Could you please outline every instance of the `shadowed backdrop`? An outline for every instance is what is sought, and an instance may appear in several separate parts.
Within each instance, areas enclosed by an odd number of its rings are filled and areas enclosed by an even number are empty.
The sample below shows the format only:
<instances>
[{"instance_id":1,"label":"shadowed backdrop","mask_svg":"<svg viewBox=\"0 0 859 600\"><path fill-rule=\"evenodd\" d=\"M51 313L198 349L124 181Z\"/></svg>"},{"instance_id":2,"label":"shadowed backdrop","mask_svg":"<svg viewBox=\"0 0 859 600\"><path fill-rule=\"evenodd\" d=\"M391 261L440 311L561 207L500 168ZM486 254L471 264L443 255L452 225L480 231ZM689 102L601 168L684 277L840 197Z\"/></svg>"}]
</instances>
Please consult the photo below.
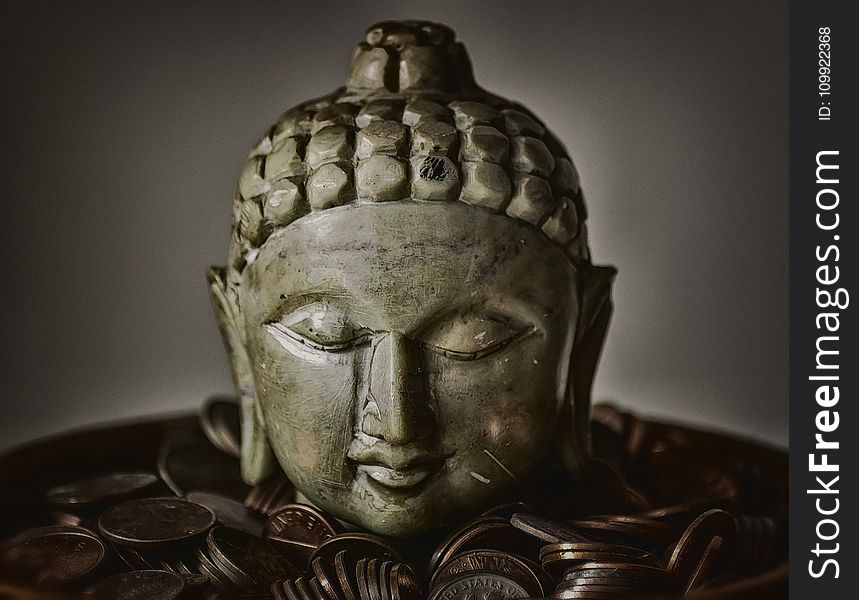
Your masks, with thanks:
<instances>
[{"instance_id":1,"label":"shadowed backdrop","mask_svg":"<svg viewBox=\"0 0 859 600\"><path fill-rule=\"evenodd\" d=\"M0 449L67 428L154 413L195 409L211 394L232 391L228 367L208 298L205 268L226 262L232 193L248 149L285 108L335 89L344 80L351 52L369 24L383 19L420 18L449 23L469 49L480 85L529 106L565 143L584 181L594 261L619 267L614 296L616 310L595 385L595 400L610 400L641 413L734 432L781 445L787 445L787 2L702 1L432 2L316 2L25 3L3 12L2 147L5 177L2 396L0 403Z\"/></svg>"}]
</instances>

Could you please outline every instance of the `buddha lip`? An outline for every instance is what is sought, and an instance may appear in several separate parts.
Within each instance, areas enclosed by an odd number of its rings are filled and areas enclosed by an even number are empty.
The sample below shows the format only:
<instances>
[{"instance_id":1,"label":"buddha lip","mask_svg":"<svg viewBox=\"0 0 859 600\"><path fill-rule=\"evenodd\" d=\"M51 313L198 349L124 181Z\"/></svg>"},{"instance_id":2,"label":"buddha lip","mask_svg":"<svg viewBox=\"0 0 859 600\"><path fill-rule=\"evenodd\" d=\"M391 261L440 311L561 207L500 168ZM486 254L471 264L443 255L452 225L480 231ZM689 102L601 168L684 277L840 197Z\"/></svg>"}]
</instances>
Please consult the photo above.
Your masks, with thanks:
<instances>
[{"instance_id":1,"label":"buddha lip","mask_svg":"<svg viewBox=\"0 0 859 600\"><path fill-rule=\"evenodd\" d=\"M371 479L377 483L386 487L400 489L412 487L420 483L436 470L433 465L424 463L405 470L394 469L380 464L365 464L359 463L357 466L358 471L364 473Z\"/></svg>"}]
</instances>

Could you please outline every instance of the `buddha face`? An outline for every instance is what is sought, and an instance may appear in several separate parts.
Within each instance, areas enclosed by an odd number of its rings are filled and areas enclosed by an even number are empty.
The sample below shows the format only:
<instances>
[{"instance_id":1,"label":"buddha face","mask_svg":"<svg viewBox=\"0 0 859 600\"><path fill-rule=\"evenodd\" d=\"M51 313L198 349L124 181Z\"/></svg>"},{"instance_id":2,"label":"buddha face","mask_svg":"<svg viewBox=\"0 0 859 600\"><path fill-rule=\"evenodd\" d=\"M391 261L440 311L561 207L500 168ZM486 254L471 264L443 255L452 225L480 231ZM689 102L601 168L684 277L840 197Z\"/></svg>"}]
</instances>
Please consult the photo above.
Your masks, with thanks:
<instances>
[{"instance_id":1,"label":"buddha face","mask_svg":"<svg viewBox=\"0 0 859 600\"><path fill-rule=\"evenodd\" d=\"M424 532L484 506L519 482L545 454L556 430L569 387L570 360L579 309L575 269L559 248L537 229L513 219L462 203L401 201L338 207L306 216L273 233L243 272L239 300L247 363L264 432L281 468L309 501L344 520L383 534L402 537Z\"/></svg>"}]
</instances>

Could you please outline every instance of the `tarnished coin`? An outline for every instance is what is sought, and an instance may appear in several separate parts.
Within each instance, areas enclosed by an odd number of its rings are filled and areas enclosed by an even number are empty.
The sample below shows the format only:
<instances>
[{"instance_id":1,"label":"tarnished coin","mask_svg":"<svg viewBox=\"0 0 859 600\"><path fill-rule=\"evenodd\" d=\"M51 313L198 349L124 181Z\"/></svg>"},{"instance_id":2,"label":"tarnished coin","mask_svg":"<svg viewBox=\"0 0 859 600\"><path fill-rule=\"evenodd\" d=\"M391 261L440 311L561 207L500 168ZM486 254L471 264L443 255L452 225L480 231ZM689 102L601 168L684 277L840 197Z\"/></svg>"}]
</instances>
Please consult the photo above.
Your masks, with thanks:
<instances>
[{"instance_id":1,"label":"tarnished coin","mask_svg":"<svg viewBox=\"0 0 859 600\"><path fill-rule=\"evenodd\" d=\"M361 558L356 564L355 579L356 577L356 586L358 593L359 600L370 600L367 578L367 564L370 560L366 558Z\"/></svg>"},{"instance_id":2,"label":"tarnished coin","mask_svg":"<svg viewBox=\"0 0 859 600\"><path fill-rule=\"evenodd\" d=\"M592 585L598 584L629 587L641 592L659 592L675 590L676 584L671 576L665 569L658 567L632 564L624 562L590 562L581 564L567 570L562 577L562 582L568 582Z\"/></svg>"},{"instance_id":3,"label":"tarnished coin","mask_svg":"<svg viewBox=\"0 0 859 600\"><path fill-rule=\"evenodd\" d=\"M488 549L502 551L524 556L536 555L540 545L538 541L514 527L506 519L499 517L480 517L469 522L464 526L448 535L439 545L431 557L429 565L429 573L434 572L438 567L454 557L467 551L477 549Z\"/></svg>"},{"instance_id":4,"label":"tarnished coin","mask_svg":"<svg viewBox=\"0 0 859 600\"><path fill-rule=\"evenodd\" d=\"M319 557L312 562L312 570L318 581L320 586L328 600L343 600L339 585L335 573L329 572L329 568Z\"/></svg>"},{"instance_id":5,"label":"tarnished coin","mask_svg":"<svg viewBox=\"0 0 859 600\"><path fill-rule=\"evenodd\" d=\"M396 564L392 561L385 560L380 564L379 579L379 589L381 600L390 600L390 575L393 568Z\"/></svg>"},{"instance_id":6,"label":"tarnished coin","mask_svg":"<svg viewBox=\"0 0 859 600\"><path fill-rule=\"evenodd\" d=\"M183 579L186 588L198 588L208 583L209 579L205 576L201 574L195 573L175 573Z\"/></svg>"},{"instance_id":7,"label":"tarnished coin","mask_svg":"<svg viewBox=\"0 0 859 600\"><path fill-rule=\"evenodd\" d=\"M200 414L200 424L201 428L211 444L223 452L237 458L240 456L241 446L239 405L232 399L214 397L206 401Z\"/></svg>"},{"instance_id":8,"label":"tarnished coin","mask_svg":"<svg viewBox=\"0 0 859 600\"><path fill-rule=\"evenodd\" d=\"M244 505L265 515L271 515L292 503L295 497L295 488L284 474L277 474L249 490L244 500Z\"/></svg>"},{"instance_id":9,"label":"tarnished coin","mask_svg":"<svg viewBox=\"0 0 859 600\"><path fill-rule=\"evenodd\" d=\"M144 570L117 574L106 579L92 588L89 593L92 597L107 600L174 600L180 597L185 587L183 578L167 571L155 570Z\"/></svg>"},{"instance_id":10,"label":"tarnished coin","mask_svg":"<svg viewBox=\"0 0 859 600\"><path fill-rule=\"evenodd\" d=\"M103 475L51 488L46 494L47 501L53 505L70 508L84 508L104 506L137 496L154 487L159 480L154 474L143 472L127 472Z\"/></svg>"},{"instance_id":11,"label":"tarnished coin","mask_svg":"<svg viewBox=\"0 0 859 600\"><path fill-rule=\"evenodd\" d=\"M413 569L406 563L399 562L394 564L391 568L389 576L389 591L391 600L416 600L422 597L419 581Z\"/></svg>"},{"instance_id":12,"label":"tarnished coin","mask_svg":"<svg viewBox=\"0 0 859 600\"><path fill-rule=\"evenodd\" d=\"M239 589L212 559L209 555L207 546L204 544L195 548L194 557L198 570L210 580L212 584L222 590L231 591L236 591Z\"/></svg>"},{"instance_id":13,"label":"tarnished coin","mask_svg":"<svg viewBox=\"0 0 859 600\"><path fill-rule=\"evenodd\" d=\"M302 570L309 568L311 557L318 546L338 533L341 528L336 522L314 508L303 504L289 504L272 514L266 522L263 532L263 537L273 540L282 546L282 551Z\"/></svg>"},{"instance_id":14,"label":"tarnished coin","mask_svg":"<svg viewBox=\"0 0 859 600\"><path fill-rule=\"evenodd\" d=\"M449 580L469 572L478 571L494 573L505 576L519 584L532 597L543 597L550 592L552 588L544 588L545 578L537 571L538 567L527 562L518 556L504 552L488 550L472 550L451 558L440 566L433 575L430 585L431 589Z\"/></svg>"},{"instance_id":15,"label":"tarnished coin","mask_svg":"<svg viewBox=\"0 0 859 600\"><path fill-rule=\"evenodd\" d=\"M366 581L369 594L371 600L381 600L380 584L379 579L379 570L384 561L375 558L368 561L366 565Z\"/></svg>"},{"instance_id":16,"label":"tarnished coin","mask_svg":"<svg viewBox=\"0 0 859 600\"><path fill-rule=\"evenodd\" d=\"M661 552L676 539L678 534L672 527L655 521L650 522L664 527L667 529L639 526L629 522L616 522L603 518L594 517L586 520L568 521L567 525L583 533L592 539L640 548L644 550ZM634 520L637 517L629 517ZM648 521L646 518L641 521Z\"/></svg>"},{"instance_id":17,"label":"tarnished coin","mask_svg":"<svg viewBox=\"0 0 859 600\"><path fill-rule=\"evenodd\" d=\"M529 597L529 593L515 581L502 575L485 572L472 572L447 581L430 591L429 600L445 600L457 598L492 598L492 600L511 600Z\"/></svg>"},{"instance_id":18,"label":"tarnished coin","mask_svg":"<svg viewBox=\"0 0 859 600\"><path fill-rule=\"evenodd\" d=\"M702 580L702 570L706 569L707 574L712 574L718 567L719 562L723 563L735 548L737 531L734 519L728 512L717 509L706 512L693 521L679 539L667 563L667 570L689 591Z\"/></svg>"},{"instance_id":19,"label":"tarnished coin","mask_svg":"<svg viewBox=\"0 0 859 600\"><path fill-rule=\"evenodd\" d=\"M132 570L159 570L158 552L152 550L148 551L120 545L115 543L111 543L111 547L115 554Z\"/></svg>"},{"instance_id":20,"label":"tarnished coin","mask_svg":"<svg viewBox=\"0 0 859 600\"><path fill-rule=\"evenodd\" d=\"M0 565L5 570L31 576L38 582L51 583L62 583L82 580L94 573L104 562L107 552L107 547L95 534L88 530L74 527L53 526L28 530L5 543L0 549Z\"/></svg>"},{"instance_id":21,"label":"tarnished coin","mask_svg":"<svg viewBox=\"0 0 859 600\"><path fill-rule=\"evenodd\" d=\"M257 537L261 537L264 526L264 520L260 514L248 508L238 501L221 495L207 492L190 492L184 498L190 501L204 506L215 514L217 523L231 528L236 529Z\"/></svg>"},{"instance_id":22,"label":"tarnished coin","mask_svg":"<svg viewBox=\"0 0 859 600\"><path fill-rule=\"evenodd\" d=\"M244 499L250 489L242 480L238 461L213 447L199 429L192 429L180 433L168 440L161 449L158 458L158 471L165 484L179 497L193 491L204 491L216 493L240 501Z\"/></svg>"},{"instance_id":23,"label":"tarnished coin","mask_svg":"<svg viewBox=\"0 0 859 600\"><path fill-rule=\"evenodd\" d=\"M358 596L358 592L352 582L355 572L355 563L350 558L348 551L342 550L336 554L334 562L337 578L346 600L357 600Z\"/></svg>"},{"instance_id":24,"label":"tarnished coin","mask_svg":"<svg viewBox=\"0 0 859 600\"><path fill-rule=\"evenodd\" d=\"M299 577L301 573L278 549L276 545L263 539L256 538L240 531L221 526L211 529L206 539L211 559L233 582L246 591L264 591L274 582L280 579Z\"/></svg>"},{"instance_id":25,"label":"tarnished coin","mask_svg":"<svg viewBox=\"0 0 859 600\"><path fill-rule=\"evenodd\" d=\"M510 522L516 528L539 540L549 543L576 542L590 542L592 538L571 527L558 522L535 515L523 513L516 513L511 517Z\"/></svg>"},{"instance_id":26,"label":"tarnished coin","mask_svg":"<svg viewBox=\"0 0 859 600\"><path fill-rule=\"evenodd\" d=\"M315 508L302 504L290 504L282 508L268 518L265 524L264 533L265 537L281 542L316 547L338 534L341 528L334 521Z\"/></svg>"},{"instance_id":27,"label":"tarnished coin","mask_svg":"<svg viewBox=\"0 0 859 600\"><path fill-rule=\"evenodd\" d=\"M195 538L206 533L215 524L215 515L207 508L179 498L146 498L126 501L111 508L104 512L99 519L99 528L102 534L112 541L122 545L143 548L157 547Z\"/></svg>"},{"instance_id":28,"label":"tarnished coin","mask_svg":"<svg viewBox=\"0 0 859 600\"><path fill-rule=\"evenodd\" d=\"M323 593L318 581L316 577L311 577L308 581L309 586L314 600L327 600Z\"/></svg>"},{"instance_id":29,"label":"tarnished coin","mask_svg":"<svg viewBox=\"0 0 859 600\"><path fill-rule=\"evenodd\" d=\"M399 553L386 541L382 538L372 534L356 532L337 534L323 542L314 552L311 559L321 558L326 562L332 562L340 551L345 550L352 556L363 558L385 558L399 561L403 560Z\"/></svg>"}]
</instances>

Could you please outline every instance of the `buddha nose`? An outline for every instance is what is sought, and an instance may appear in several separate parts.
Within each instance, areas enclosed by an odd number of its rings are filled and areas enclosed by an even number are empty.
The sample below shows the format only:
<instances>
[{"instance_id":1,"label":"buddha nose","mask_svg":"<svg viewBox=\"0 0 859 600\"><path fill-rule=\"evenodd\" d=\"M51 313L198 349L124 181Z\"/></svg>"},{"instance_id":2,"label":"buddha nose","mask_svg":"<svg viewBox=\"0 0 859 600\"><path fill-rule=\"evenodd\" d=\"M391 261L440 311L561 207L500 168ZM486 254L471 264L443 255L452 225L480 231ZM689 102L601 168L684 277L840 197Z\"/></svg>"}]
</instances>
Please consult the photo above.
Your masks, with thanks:
<instances>
[{"instance_id":1,"label":"buddha nose","mask_svg":"<svg viewBox=\"0 0 859 600\"><path fill-rule=\"evenodd\" d=\"M370 364L368 399L362 417L362 429L366 434L383 439L391 444L402 445L428 437L434 432L434 416L428 402L428 396L423 375L419 350L414 342L400 332L390 332L375 344Z\"/></svg>"}]
</instances>

